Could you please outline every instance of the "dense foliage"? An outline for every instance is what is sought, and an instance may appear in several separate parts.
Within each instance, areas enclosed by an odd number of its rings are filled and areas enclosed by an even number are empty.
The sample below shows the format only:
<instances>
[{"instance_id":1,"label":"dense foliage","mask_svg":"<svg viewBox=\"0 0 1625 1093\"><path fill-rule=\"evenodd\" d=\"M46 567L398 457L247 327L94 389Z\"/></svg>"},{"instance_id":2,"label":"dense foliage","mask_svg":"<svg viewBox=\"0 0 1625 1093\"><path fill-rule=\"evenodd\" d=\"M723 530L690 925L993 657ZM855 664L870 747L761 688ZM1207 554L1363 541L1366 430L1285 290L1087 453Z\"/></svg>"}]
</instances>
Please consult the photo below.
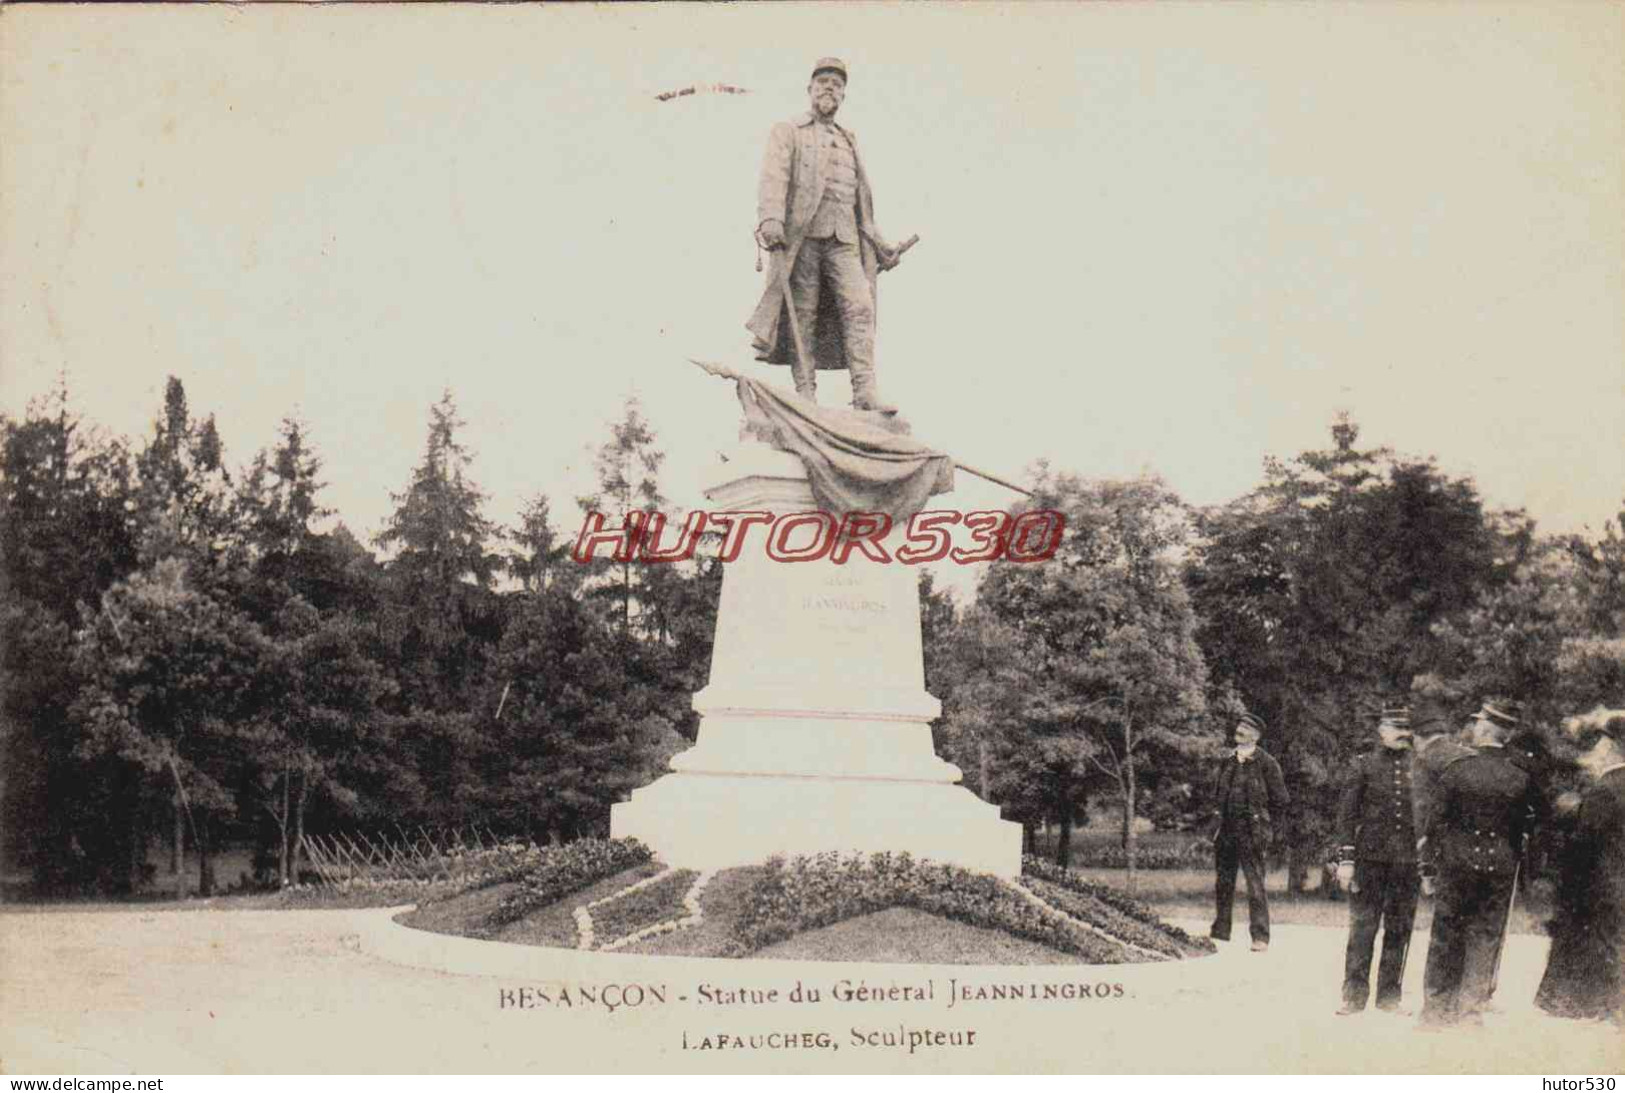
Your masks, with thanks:
<instances>
[{"instance_id":1,"label":"dense foliage","mask_svg":"<svg viewBox=\"0 0 1625 1093\"><path fill-rule=\"evenodd\" d=\"M523 841L547 842L607 834L609 806L655 776L695 727L690 698L706 674L720 573L715 564L664 566L658 580L625 585L567 561L545 497L532 498L513 532L490 522L452 395L430 407L426 444L372 549L322 506L322 462L306 427L287 418L275 442L234 473L213 418L194 413L179 380L170 379L149 435L137 446L99 434L74 415L65 389L31 406L22 421L0 418L0 610L4 663L0 683L0 862L29 870L41 892L129 891L152 883L163 863L197 862L197 891L215 891L214 863L222 846L254 845L261 882L288 887L310 876L306 834L484 823ZM630 403L608 446L634 439L645 475L626 501L657 503L655 433ZM617 487L620 470L605 460L606 491Z\"/></svg>"},{"instance_id":2,"label":"dense foliage","mask_svg":"<svg viewBox=\"0 0 1625 1093\"><path fill-rule=\"evenodd\" d=\"M429 409L425 441L378 536L365 543L325 506L319 441L294 417L244 465L234 464L212 415L197 412L172 377L146 435L133 442L103 434L74 413L65 385L0 427L0 865L28 871L41 892L129 892L194 859L200 892L212 891L218 849L252 844L261 882L290 887L310 877L306 835L483 824L528 844L606 837L610 806L655 777L698 730L690 696L706 684L722 568L709 554L682 565L574 564L546 497L530 497L512 529L487 518L472 445L449 392ZM1237 710L1262 715L1295 804L1277 825L1296 888L1326 851L1340 773L1370 743L1376 704L1408 698L1434 729L1454 729L1486 694L1523 703L1528 727L1549 735L1562 715L1625 699L1625 537L1617 520L1593 534L1541 535L1525 514L1498 510L1432 459L1361 447L1354 423L1337 421L1328 448L1267 461L1258 487L1226 504L1192 509L1155 477L1105 482L1039 466L1032 506L1065 512L1067 531L1052 562L986 565L968 606L921 574L926 681L945 706L933 737L972 789L1029 830L1053 824L1064 864L1075 819L1103 806L1116 811L1121 850L1088 863L1139 868L1185 864L1138 831L1198 831L1211 816L1210 776ZM630 399L595 452L596 489L576 503L613 521L665 509L655 423Z\"/></svg>"}]
</instances>

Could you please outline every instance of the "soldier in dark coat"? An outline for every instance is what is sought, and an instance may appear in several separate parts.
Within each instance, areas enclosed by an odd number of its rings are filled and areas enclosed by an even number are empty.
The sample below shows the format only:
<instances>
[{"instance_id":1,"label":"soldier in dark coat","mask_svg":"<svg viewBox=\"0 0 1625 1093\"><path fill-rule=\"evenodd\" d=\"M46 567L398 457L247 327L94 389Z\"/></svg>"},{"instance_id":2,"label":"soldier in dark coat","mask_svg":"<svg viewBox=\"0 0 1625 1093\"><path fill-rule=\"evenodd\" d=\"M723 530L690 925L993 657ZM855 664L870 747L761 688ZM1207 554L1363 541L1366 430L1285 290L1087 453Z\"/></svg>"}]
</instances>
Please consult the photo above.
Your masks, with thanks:
<instances>
[{"instance_id":1,"label":"soldier in dark coat","mask_svg":"<svg viewBox=\"0 0 1625 1093\"><path fill-rule=\"evenodd\" d=\"M1587 749L1579 762L1591 782L1581 794L1558 799L1558 821L1570 830L1559 860L1555 913L1548 927L1552 940L1546 971L1536 996L1537 1005L1551 1014L1568 1018L1605 1018L1625 1024L1625 742L1625 711L1603 709L1567 721L1565 731Z\"/></svg>"},{"instance_id":2,"label":"soldier in dark coat","mask_svg":"<svg viewBox=\"0 0 1625 1093\"><path fill-rule=\"evenodd\" d=\"M1337 820L1341 848L1337 879L1350 890L1350 927L1346 953L1341 1016L1363 1012L1370 996L1370 971L1377 932L1382 929L1383 941L1376 996L1378 1009L1398 1011L1403 973L1417 905L1420 884L1412 794L1412 741L1408 708L1390 707L1383 709L1377 728L1381 746L1355 761L1341 795Z\"/></svg>"},{"instance_id":3,"label":"soldier in dark coat","mask_svg":"<svg viewBox=\"0 0 1625 1093\"><path fill-rule=\"evenodd\" d=\"M1494 984L1496 961L1531 819L1542 811L1536 781L1506 754L1505 741L1517 724L1508 704L1486 701L1474 718L1475 752L1454 760L1443 770L1422 831L1424 859L1436 870L1437 895L1424 978L1423 1027L1442 1027L1466 1020L1478 1024Z\"/></svg>"},{"instance_id":4,"label":"soldier in dark coat","mask_svg":"<svg viewBox=\"0 0 1625 1093\"><path fill-rule=\"evenodd\" d=\"M1272 817L1283 814L1289 802L1282 771L1273 756L1257 746L1263 731L1263 721L1250 714L1243 714L1234 729L1235 752L1222 763L1216 785L1217 820L1214 837L1216 862L1216 913L1210 936L1217 940L1230 939L1237 871L1244 873L1248 895L1250 932L1253 951L1266 951L1270 936L1268 903L1265 889L1266 859L1272 836Z\"/></svg>"}]
</instances>

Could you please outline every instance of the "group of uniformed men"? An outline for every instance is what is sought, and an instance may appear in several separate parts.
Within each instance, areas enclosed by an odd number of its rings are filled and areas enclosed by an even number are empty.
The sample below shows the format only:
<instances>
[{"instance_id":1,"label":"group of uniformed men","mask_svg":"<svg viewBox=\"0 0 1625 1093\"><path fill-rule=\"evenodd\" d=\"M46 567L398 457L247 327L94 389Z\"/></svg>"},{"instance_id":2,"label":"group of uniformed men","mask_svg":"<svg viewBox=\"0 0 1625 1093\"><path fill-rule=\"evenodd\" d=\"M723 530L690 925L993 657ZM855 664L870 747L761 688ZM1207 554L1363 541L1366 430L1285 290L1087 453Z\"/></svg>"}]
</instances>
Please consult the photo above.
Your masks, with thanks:
<instances>
[{"instance_id":1,"label":"group of uniformed men","mask_svg":"<svg viewBox=\"0 0 1625 1093\"><path fill-rule=\"evenodd\" d=\"M1401 1013L1401 985L1420 893L1434 896L1434 912L1424 974L1421 1026L1430 1029L1480 1023L1494 993L1502 947L1519 881L1533 871L1554 887L1551 956L1535 1002L1557 1016L1625 1021L1625 711L1602 709L1563 722L1587 786L1547 798L1555 765L1538 732L1520 731L1518 709L1509 701L1485 700L1458 733L1436 718L1413 720L1407 706L1385 706L1376 720L1377 747L1350 766L1339 801L1337 879L1350 893L1350 918L1339 1015L1358 1015L1371 1001L1371 970L1378 932L1383 934L1375 994L1378 1009ZM1246 872L1253 950L1268 950L1270 922L1263 878L1272 818L1288 805L1280 766L1258 744L1264 725L1250 714L1236 725L1236 749L1220 769L1216 805L1217 914L1210 934L1228 940L1237 868Z\"/></svg>"}]
</instances>

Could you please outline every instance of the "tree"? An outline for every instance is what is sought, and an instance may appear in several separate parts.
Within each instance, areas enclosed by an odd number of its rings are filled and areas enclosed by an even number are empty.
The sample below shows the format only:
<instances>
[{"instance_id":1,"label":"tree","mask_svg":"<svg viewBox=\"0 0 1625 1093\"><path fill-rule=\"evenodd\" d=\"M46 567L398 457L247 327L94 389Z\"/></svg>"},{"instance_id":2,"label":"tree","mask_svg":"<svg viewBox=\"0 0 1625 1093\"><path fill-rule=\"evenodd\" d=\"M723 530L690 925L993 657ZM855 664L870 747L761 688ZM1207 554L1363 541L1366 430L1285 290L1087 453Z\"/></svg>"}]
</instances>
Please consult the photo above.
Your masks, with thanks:
<instances>
[{"instance_id":1,"label":"tree","mask_svg":"<svg viewBox=\"0 0 1625 1093\"><path fill-rule=\"evenodd\" d=\"M1196 622L1178 564L1186 532L1183 507L1158 479L1091 483L1069 474L1054 475L1045 468L1040 471L1035 507L1062 511L1068 526L1053 560L1040 564L997 563L989 569L979 589L978 604L1003 630L985 626L985 636L1013 646L1015 659L986 657L985 679L1006 681L994 691L1008 693L1012 662L1020 665L1019 730L1003 735L1000 761L1007 774L1027 788L1039 787L1062 831L1057 857L1067 865L1072 820L1092 780L1104 780L1119 803L1132 884L1137 864L1136 820L1139 795L1147 777L1211 748L1214 735L1204 727L1206 670L1195 638Z\"/></svg>"},{"instance_id":2,"label":"tree","mask_svg":"<svg viewBox=\"0 0 1625 1093\"><path fill-rule=\"evenodd\" d=\"M482 513L485 497L468 475L473 456L457 439L462 425L449 390L432 409L424 454L404 492L391 495L397 506L375 541L393 554L386 567L390 597L386 609L391 642L400 660L403 707L437 711L466 708L472 697L467 690L480 678L486 644L494 641L500 629L497 601L489 593L500 558L488 548L497 531Z\"/></svg>"},{"instance_id":3,"label":"tree","mask_svg":"<svg viewBox=\"0 0 1625 1093\"><path fill-rule=\"evenodd\" d=\"M570 544L562 541L557 531L552 525L549 500L539 493L529 500L521 514L519 527L507 537L513 546L505 558L505 569L528 592L538 593L546 591L559 582L572 589L579 579L578 569L569 558Z\"/></svg>"},{"instance_id":4,"label":"tree","mask_svg":"<svg viewBox=\"0 0 1625 1093\"><path fill-rule=\"evenodd\" d=\"M610 424L610 437L598 448L594 459L598 490L577 500L584 514L602 513L606 527L619 527L640 512L645 521L650 514L661 513L666 500L660 491L658 476L665 457L656 447L657 437L635 396L626 398L620 420ZM614 579L593 585L588 595L614 603L623 634L631 636L635 620L663 634L669 622L669 613L661 611L661 593L668 591L670 566L640 566L625 556L620 562L597 556L586 571L595 577L613 571Z\"/></svg>"},{"instance_id":5,"label":"tree","mask_svg":"<svg viewBox=\"0 0 1625 1093\"><path fill-rule=\"evenodd\" d=\"M317 546L314 522L333 514L317 501L324 484L319 479L321 462L307 439L305 427L295 418L285 417L280 425L278 446L271 453L261 449L243 476L235 498L239 556L235 561L260 584L260 608L271 617L294 595L308 598L315 582L314 575L303 572Z\"/></svg>"},{"instance_id":6,"label":"tree","mask_svg":"<svg viewBox=\"0 0 1625 1093\"><path fill-rule=\"evenodd\" d=\"M269 700L251 738L258 804L274 821L279 836L277 854L279 884L284 885L298 881L308 806L319 794L343 810L354 811L360 803L359 787L367 762L362 753L384 747L378 704L394 686L367 652L363 629L343 614L324 617L297 597L284 609L265 675L271 686Z\"/></svg>"},{"instance_id":7,"label":"tree","mask_svg":"<svg viewBox=\"0 0 1625 1093\"><path fill-rule=\"evenodd\" d=\"M1536 538L1503 582L1485 588L1471 608L1436 625L1434 636L1443 649L1443 679L1457 691L1473 696L1499 695L1521 703L1527 723L1553 729L1564 716L1586 710L1599 703L1612 704L1625 692L1625 611L1622 607L1620 574L1625 570L1625 546L1611 520L1595 540L1577 534Z\"/></svg>"},{"instance_id":8,"label":"tree","mask_svg":"<svg viewBox=\"0 0 1625 1093\"><path fill-rule=\"evenodd\" d=\"M276 823L278 880L284 886L298 879L307 809L317 794L346 811L358 805L356 754L378 723L377 703L392 687L367 651L366 632L333 595L337 579L330 550L312 524L331 513L319 503L321 463L299 421L285 417L276 450L257 454L238 491L237 599L263 629L269 646L266 666L268 705L246 735L256 804ZM312 601L330 603L325 612Z\"/></svg>"},{"instance_id":9,"label":"tree","mask_svg":"<svg viewBox=\"0 0 1625 1093\"><path fill-rule=\"evenodd\" d=\"M170 785L188 816L199 858L199 894L214 892L212 822L236 815L235 781L247 762L249 744L262 729L269 696L265 693L270 646L260 629L242 613L194 585L185 560L167 556L120 582L104 595L100 610L77 637L74 663L85 681L73 711L85 734L79 750L83 758L114 757L147 777L149 786Z\"/></svg>"},{"instance_id":10,"label":"tree","mask_svg":"<svg viewBox=\"0 0 1625 1093\"><path fill-rule=\"evenodd\" d=\"M1023 825L1024 849L1031 850L1034 825L1051 815L1057 797L1064 797L1063 807L1070 812L1083 806L1084 801L1061 787L1049 776L1057 764L1032 762L1033 755L1024 748L1022 709L1031 682L1015 632L982 604L973 604L958 618L956 624L933 643L939 653L927 655L927 687L944 702L943 718L936 734L942 752L965 771L967 784L985 801L998 804L1005 816ZM1087 776L1080 761L1065 755L1055 757L1068 776L1077 771L1077 785Z\"/></svg>"},{"instance_id":11,"label":"tree","mask_svg":"<svg viewBox=\"0 0 1625 1093\"><path fill-rule=\"evenodd\" d=\"M607 832L609 807L658 775L683 743L665 709L669 684L650 645L635 640L573 598L558 595L523 598L493 662L490 693L502 695L480 711L491 740L480 781L490 789L486 814L509 828L566 839Z\"/></svg>"},{"instance_id":12,"label":"tree","mask_svg":"<svg viewBox=\"0 0 1625 1093\"><path fill-rule=\"evenodd\" d=\"M224 448L212 415L200 421L192 418L182 382L171 375L166 384L164 408L136 462L138 479L137 512L142 562L147 563L166 557L185 557L194 565L193 580L207 580L223 573L218 564L232 540L236 513L231 478L224 464Z\"/></svg>"},{"instance_id":13,"label":"tree","mask_svg":"<svg viewBox=\"0 0 1625 1093\"><path fill-rule=\"evenodd\" d=\"M103 881L116 887L128 883L131 851L126 831L106 821L120 809L110 772L76 757L77 734L68 711L79 684L71 653L81 606L98 604L102 592L136 565L135 531L127 512L134 490L127 448L90 428L72 410L65 380L48 399L32 402L21 421L0 416L0 805L1 859L28 867L42 891L61 891Z\"/></svg>"}]
</instances>

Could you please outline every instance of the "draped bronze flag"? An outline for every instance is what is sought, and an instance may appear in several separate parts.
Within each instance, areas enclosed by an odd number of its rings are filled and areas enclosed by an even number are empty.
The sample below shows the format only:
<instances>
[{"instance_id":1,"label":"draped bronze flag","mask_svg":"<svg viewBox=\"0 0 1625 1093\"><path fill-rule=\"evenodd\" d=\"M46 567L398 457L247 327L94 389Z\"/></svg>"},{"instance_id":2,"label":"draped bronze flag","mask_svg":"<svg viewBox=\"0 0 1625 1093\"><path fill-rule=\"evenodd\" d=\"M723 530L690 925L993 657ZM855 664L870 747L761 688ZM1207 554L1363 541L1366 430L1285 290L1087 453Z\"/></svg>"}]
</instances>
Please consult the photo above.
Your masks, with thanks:
<instances>
[{"instance_id":1,"label":"draped bronze flag","mask_svg":"<svg viewBox=\"0 0 1625 1093\"><path fill-rule=\"evenodd\" d=\"M923 509L930 496L952 490L954 479L952 459L907 435L878 424L874 414L814 404L793 394L749 378L737 377L738 394L751 435L802 460L820 510L839 516L854 512L886 513L899 525Z\"/></svg>"}]
</instances>

